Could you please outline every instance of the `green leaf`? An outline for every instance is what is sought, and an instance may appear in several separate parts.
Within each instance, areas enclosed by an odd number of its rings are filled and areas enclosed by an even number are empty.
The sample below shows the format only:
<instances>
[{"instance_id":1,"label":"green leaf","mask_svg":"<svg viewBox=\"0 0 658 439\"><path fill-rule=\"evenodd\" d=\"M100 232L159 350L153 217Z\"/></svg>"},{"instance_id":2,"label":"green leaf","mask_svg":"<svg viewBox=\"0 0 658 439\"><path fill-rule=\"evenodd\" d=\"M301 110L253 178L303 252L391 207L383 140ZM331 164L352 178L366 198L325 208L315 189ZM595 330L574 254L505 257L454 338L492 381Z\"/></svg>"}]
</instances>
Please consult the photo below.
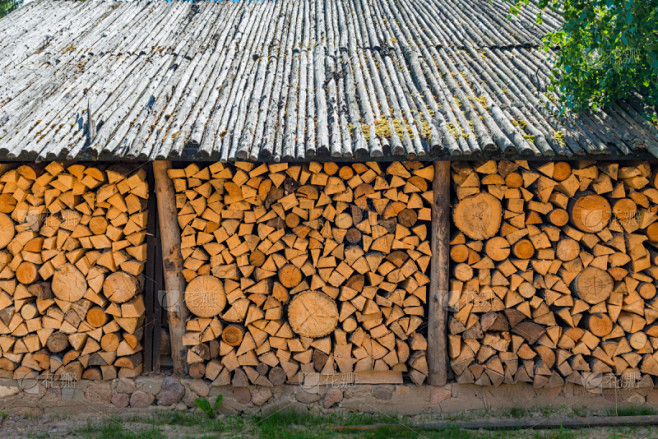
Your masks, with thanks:
<instances>
[{"instance_id":1,"label":"green leaf","mask_svg":"<svg viewBox=\"0 0 658 439\"><path fill-rule=\"evenodd\" d=\"M217 397L217 398L214 405L214 410L216 413L223 400L223 396L224 395L220 394Z\"/></svg>"},{"instance_id":2,"label":"green leaf","mask_svg":"<svg viewBox=\"0 0 658 439\"><path fill-rule=\"evenodd\" d=\"M208 401L205 397L203 398L196 398L195 401L195 405L207 415L208 417L213 418L217 415L216 414L212 409Z\"/></svg>"}]
</instances>

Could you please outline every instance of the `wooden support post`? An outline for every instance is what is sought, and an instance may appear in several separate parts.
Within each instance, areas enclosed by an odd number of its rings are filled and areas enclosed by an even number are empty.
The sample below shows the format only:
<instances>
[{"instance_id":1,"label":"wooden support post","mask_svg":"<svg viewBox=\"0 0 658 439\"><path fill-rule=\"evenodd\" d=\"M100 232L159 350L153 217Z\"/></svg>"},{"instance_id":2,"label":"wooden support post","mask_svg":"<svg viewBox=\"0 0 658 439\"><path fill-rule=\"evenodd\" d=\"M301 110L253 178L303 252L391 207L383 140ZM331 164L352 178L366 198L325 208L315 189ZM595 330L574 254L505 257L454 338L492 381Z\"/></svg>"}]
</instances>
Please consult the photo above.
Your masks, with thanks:
<instances>
[{"instance_id":1,"label":"wooden support post","mask_svg":"<svg viewBox=\"0 0 658 439\"><path fill-rule=\"evenodd\" d=\"M183 297L186 284L182 273L183 263L181 252L181 238L177 218L177 212L173 185L167 173L171 166L170 161L153 161L153 168L161 241L161 245L166 304L168 317L171 349L174 371L178 375L187 373L186 349L183 343L187 313Z\"/></svg>"},{"instance_id":2,"label":"wooden support post","mask_svg":"<svg viewBox=\"0 0 658 439\"><path fill-rule=\"evenodd\" d=\"M441 386L447 384L448 374L447 318L447 311L449 296L449 252L450 230L450 163L446 161L435 162L435 170L433 184L433 194L431 240L432 257L430 267L430 279L428 326L428 353L429 381L430 385Z\"/></svg>"}]
</instances>

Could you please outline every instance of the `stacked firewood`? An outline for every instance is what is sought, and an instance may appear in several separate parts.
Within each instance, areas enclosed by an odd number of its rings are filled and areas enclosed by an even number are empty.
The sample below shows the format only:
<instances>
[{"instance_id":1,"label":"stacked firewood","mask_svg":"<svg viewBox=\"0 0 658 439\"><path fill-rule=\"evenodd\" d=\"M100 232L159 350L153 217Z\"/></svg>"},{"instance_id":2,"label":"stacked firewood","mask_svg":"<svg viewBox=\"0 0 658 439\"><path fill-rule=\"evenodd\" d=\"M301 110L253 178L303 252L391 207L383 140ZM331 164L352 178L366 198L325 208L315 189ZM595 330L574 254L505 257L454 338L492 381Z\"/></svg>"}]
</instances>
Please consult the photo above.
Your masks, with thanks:
<instances>
[{"instance_id":1,"label":"stacked firewood","mask_svg":"<svg viewBox=\"0 0 658 439\"><path fill-rule=\"evenodd\" d=\"M220 385L275 385L299 382L313 372L327 375L368 371L391 371L401 378L404 371L417 384L427 378L426 347L423 324L429 278L426 273L430 260L429 223L433 167L416 162L397 162L386 165L372 163L343 165L312 163L303 165L236 163L232 165L217 163L201 168L196 164L168 171L175 187L186 281L185 303L192 315L187 322L184 344L189 347L187 359L192 377L205 377Z\"/></svg>"},{"instance_id":2,"label":"stacked firewood","mask_svg":"<svg viewBox=\"0 0 658 439\"><path fill-rule=\"evenodd\" d=\"M141 338L145 307L142 294L144 263L146 259L146 237L148 188L145 171L130 172L129 168L115 166L107 168L77 164L65 166L55 161L43 166L20 166L3 173L0 180L0 375L17 379L41 376L71 379L108 379L137 376L142 370Z\"/></svg>"},{"instance_id":3,"label":"stacked firewood","mask_svg":"<svg viewBox=\"0 0 658 439\"><path fill-rule=\"evenodd\" d=\"M453 310L449 323L449 341L451 364L459 382L486 385L529 381L538 387L555 387L567 382L586 385L607 374L622 376L633 374L651 382L650 375L658 375L658 303L656 299L656 281L658 277L658 176L648 162L623 163L582 161L573 163L551 162L532 165L525 161L452 163L452 176L456 197L453 214L454 226L450 252L452 268L450 304Z\"/></svg>"}]
</instances>

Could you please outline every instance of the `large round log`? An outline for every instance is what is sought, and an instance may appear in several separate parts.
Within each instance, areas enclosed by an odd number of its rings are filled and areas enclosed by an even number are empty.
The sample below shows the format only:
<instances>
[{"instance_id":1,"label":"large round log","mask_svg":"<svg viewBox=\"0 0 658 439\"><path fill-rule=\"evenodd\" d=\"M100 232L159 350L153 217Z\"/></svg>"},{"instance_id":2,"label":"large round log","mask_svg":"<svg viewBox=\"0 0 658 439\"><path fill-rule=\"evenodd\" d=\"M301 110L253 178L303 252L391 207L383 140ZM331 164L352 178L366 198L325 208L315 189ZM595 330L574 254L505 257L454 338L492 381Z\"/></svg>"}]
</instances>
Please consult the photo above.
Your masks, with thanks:
<instances>
[{"instance_id":1,"label":"large round log","mask_svg":"<svg viewBox=\"0 0 658 439\"><path fill-rule=\"evenodd\" d=\"M297 334L304 337L316 338L323 337L331 333L335 329L338 322L338 309L334 300L322 292L316 291L305 291L294 296L288 306L288 321L293 331Z\"/></svg>"},{"instance_id":2,"label":"large round log","mask_svg":"<svg viewBox=\"0 0 658 439\"><path fill-rule=\"evenodd\" d=\"M185 302L189 311L199 317L213 317L219 315L226 305L226 297L222 282L212 275L199 276L190 281L185 292Z\"/></svg>"},{"instance_id":3,"label":"large round log","mask_svg":"<svg viewBox=\"0 0 658 439\"><path fill-rule=\"evenodd\" d=\"M611 276L606 271L591 266L584 269L577 277L575 283L576 292L582 300L592 305L600 303L608 299L613 290L614 282Z\"/></svg>"},{"instance_id":4,"label":"large round log","mask_svg":"<svg viewBox=\"0 0 658 439\"><path fill-rule=\"evenodd\" d=\"M610 203L603 197L599 195L589 194L581 197L576 200L571 208L571 219L575 227L586 233L597 233L607 226L612 215Z\"/></svg>"},{"instance_id":5,"label":"large round log","mask_svg":"<svg viewBox=\"0 0 658 439\"><path fill-rule=\"evenodd\" d=\"M51 286L51 290L56 297L61 300L71 302L75 302L83 298L87 290L87 282L84 276L77 267L69 263L65 264L58 270L54 274Z\"/></svg>"},{"instance_id":6,"label":"large round log","mask_svg":"<svg viewBox=\"0 0 658 439\"><path fill-rule=\"evenodd\" d=\"M138 279L134 276L128 273L120 271L110 274L105 280L103 286L103 292L108 299L116 303L123 303L133 298L138 292L140 288Z\"/></svg>"},{"instance_id":7,"label":"large round log","mask_svg":"<svg viewBox=\"0 0 658 439\"><path fill-rule=\"evenodd\" d=\"M500 227L502 218L502 207L500 201L491 194L483 192L463 199L456 206L453 213L453 217L456 227L471 239L479 240L491 238L497 233Z\"/></svg>"},{"instance_id":8,"label":"large round log","mask_svg":"<svg viewBox=\"0 0 658 439\"><path fill-rule=\"evenodd\" d=\"M0 213L0 249L5 248L13 238L15 233L14 223L10 217L4 213Z\"/></svg>"}]
</instances>

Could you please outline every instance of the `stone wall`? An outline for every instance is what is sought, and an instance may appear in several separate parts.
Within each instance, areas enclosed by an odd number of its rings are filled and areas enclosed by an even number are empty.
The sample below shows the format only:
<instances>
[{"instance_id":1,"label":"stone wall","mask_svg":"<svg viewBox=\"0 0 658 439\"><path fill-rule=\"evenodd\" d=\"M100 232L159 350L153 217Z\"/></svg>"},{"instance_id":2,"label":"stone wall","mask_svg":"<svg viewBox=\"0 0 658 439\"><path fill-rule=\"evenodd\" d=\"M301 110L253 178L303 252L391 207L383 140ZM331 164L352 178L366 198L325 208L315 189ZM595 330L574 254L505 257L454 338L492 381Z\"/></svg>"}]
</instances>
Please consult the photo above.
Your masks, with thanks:
<instances>
[{"instance_id":1,"label":"stone wall","mask_svg":"<svg viewBox=\"0 0 658 439\"><path fill-rule=\"evenodd\" d=\"M572 416L585 410L604 413L608 410L628 406L637 407L643 405L658 407L658 390L643 385L632 388L607 386L585 387L569 383L559 387L539 389L525 383L492 387L453 383L442 387L407 385L371 385L303 387L290 385L270 387L253 386L236 388L229 386L212 386L201 380L155 376L145 376L132 379L124 378L103 382L85 380L75 383L64 383L41 381L20 381L0 379L0 409L10 414L36 415L45 411L51 413L75 411L111 414L127 408L135 411L163 408L182 410L196 410L194 399L205 396L212 403L220 393L224 399L219 411L224 414L265 414L275 412L350 413L356 411L366 413L380 413L394 415L418 415L419 419L436 420L454 413L471 412L491 415L508 413L508 409L551 409L554 416Z\"/></svg>"}]
</instances>

